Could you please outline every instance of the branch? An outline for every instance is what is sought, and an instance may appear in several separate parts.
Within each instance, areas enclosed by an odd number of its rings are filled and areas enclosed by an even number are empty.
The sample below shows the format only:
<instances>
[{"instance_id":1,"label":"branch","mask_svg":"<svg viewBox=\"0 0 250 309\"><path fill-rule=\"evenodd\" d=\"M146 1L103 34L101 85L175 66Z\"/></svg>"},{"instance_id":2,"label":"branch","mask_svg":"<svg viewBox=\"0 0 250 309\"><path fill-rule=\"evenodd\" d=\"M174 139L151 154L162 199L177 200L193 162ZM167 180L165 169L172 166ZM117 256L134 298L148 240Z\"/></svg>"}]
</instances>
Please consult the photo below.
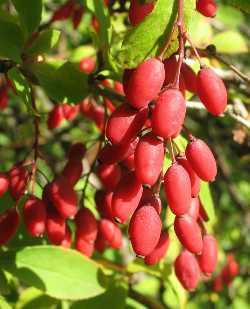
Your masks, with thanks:
<instances>
[{"instance_id":1,"label":"branch","mask_svg":"<svg viewBox=\"0 0 250 309\"><path fill-rule=\"evenodd\" d=\"M128 292L129 297L133 298L134 299L144 305L148 308L153 309L162 309L167 308L155 300L150 298L150 297L143 295L130 288Z\"/></svg>"}]
</instances>

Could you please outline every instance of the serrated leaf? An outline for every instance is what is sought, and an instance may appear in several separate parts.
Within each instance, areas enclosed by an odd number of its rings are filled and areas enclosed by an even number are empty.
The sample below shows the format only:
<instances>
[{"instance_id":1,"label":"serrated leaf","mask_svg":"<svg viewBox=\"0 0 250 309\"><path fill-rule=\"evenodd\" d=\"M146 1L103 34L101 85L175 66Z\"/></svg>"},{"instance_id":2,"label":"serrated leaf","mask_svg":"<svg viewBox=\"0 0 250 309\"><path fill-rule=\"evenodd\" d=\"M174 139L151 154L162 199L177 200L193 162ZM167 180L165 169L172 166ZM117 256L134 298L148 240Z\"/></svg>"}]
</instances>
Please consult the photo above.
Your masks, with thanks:
<instances>
[{"instance_id":1,"label":"serrated leaf","mask_svg":"<svg viewBox=\"0 0 250 309\"><path fill-rule=\"evenodd\" d=\"M243 11L243 12L250 13L250 2L247 0L224 0L225 4L233 6Z\"/></svg>"},{"instance_id":2,"label":"serrated leaf","mask_svg":"<svg viewBox=\"0 0 250 309\"><path fill-rule=\"evenodd\" d=\"M24 38L21 30L19 26L15 23L3 20L0 20L0 56L8 58L18 63L21 63L21 55L22 49L24 42Z\"/></svg>"},{"instance_id":3,"label":"serrated leaf","mask_svg":"<svg viewBox=\"0 0 250 309\"><path fill-rule=\"evenodd\" d=\"M28 54L41 54L49 51L56 46L60 38L61 31L53 29L49 29L41 32L38 37L27 51Z\"/></svg>"},{"instance_id":4,"label":"serrated leaf","mask_svg":"<svg viewBox=\"0 0 250 309\"><path fill-rule=\"evenodd\" d=\"M12 69L8 71L8 76L12 82L18 95L22 98L28 109L30 110L32 109L31 94L31 90L29 84L26 79L20 71L16 68L12 68Z\"/></svg>"},{"instance_id":5,"label":"serrated leaf","mask_svg":"<svg viewBox=\"0 0 250 309\"><path fill-rule=\"evenodd\" d=\"M124 67L131 68L135 67L147 58L157 56L160 52L171 33L177 17L178 4L177 1L171 0L158 0L153 11L138 25L132 28L125 37L119 57L120 62ZM191 0L186 0L184 3L185 7L184 10L185 26L187 28L190 17L191 17L195 7L195 1ZM171 44L175 44L176 34L174 40ZM178 46L177 44L172 52L174 52Z\"/></svg>"},{"instance_id":6,"label":"serrated leaf","mask_svg":"<svg viewBox=\"0 0 250 309\"><path fill-rule=\"evenodd\" d=\"M88 95L89 91L88 80L88 76L79 70L77 66L69 62L60 63L59 61L55 63L42 63L34 64L31 69L34 74L37 78L41 86L42 86L49 97L59 102L77 103L84 99Z\"/></svg>"},{"instance_id":7,"label":"serrated leaf","mask_svg":"<svg viewBox=\"0 0 250 309\"><path fill-rule=\"evenodd\" d=\"M222 32L214 36L214 37L211 43L215 45L218 52L223 53L233 54L242 53L247 53L248 51L247 41L246 41L245 37L238 32L236 31L231 30L229 31Z\"/></svg>"},{"instance_id":8,"label":"serrated leaf","mask_svg":"<svg viewBox=\"0 0 250 309\"><path fill-rule=\"evenodd\" d=\"M0 255L0 262L1 268L5 269L12 274L25 283L38 289L45 292L49 296L59 299L78 300L93 297L104 292L104 288L101 286L100 279L100 266L93 261L85 257L75 250L66 249L54 246L33 246L14 251L5 252Z\"/></svg>"},{"instance_id":9,"label":"serrated leaf","mask_svg":"<svg viewBox=\"0 0 250 309\"><path fill-rule=\"evenodd\" d=\"M43 1L41 0L30 1L28 0L12 0L12 2L15 8L18 13L20 21L20 23L25 33L30 34L35 31L38 27L40 23L42 14L43 5Z\"/></svg>"}]
</instances>

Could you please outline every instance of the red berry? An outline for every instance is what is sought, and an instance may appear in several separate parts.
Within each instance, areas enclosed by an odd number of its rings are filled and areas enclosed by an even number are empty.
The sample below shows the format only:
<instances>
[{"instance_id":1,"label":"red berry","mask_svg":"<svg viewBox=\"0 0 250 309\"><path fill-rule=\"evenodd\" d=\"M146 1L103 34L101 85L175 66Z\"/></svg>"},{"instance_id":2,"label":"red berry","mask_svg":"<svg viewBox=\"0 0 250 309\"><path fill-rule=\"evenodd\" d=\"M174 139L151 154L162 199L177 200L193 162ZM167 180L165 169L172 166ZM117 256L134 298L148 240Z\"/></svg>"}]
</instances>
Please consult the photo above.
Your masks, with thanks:
<instances>
[{"instance_id":1,"label":"red berry","mask_svg":"<svg viewBox=\"0 0 250 309\"><path fill-rule=\"evenodd\" d=\"M66 230L64 238L61 242L60 245L65 248L69 248L71 247L72 237L70 229L69 230L68 226L66 226Z\"/></svg>"},{"instance_id":2,"label":"red berry","mask_svg":"<svg viewBox=\"0 0 250 309\"><path fill-rule=\"evenodd\" d=\"M80 62L80 70L87 74L88 74L92 73L95 69L96 63L95 59L92 57L84 57L86 58L82 58Z\"/></svg>"},{"instance_id":3,"label":"red berry","mask_svg":"<svg viewBox=\"0 0 250 309\"><path fill-rule=\"evenodd\" d=\"M175 273L178 279L184 288L185 289L191 291L195 290L197 288L199 281L199 274L200 276L199 267L195 257L189 252L185 250L178 256L175 262Z\"/></svg>"},{"instance_id":4,"label":"red berry","mask_svg":"<svg viewBox=\"0 0 250 309\"><path fill-rule=\"evenodd\" d=\"M212 181L215 179L217 172L217 167L215 159L213 154L206 143L203 141L199 139L193 139L188 145L185 152L186 156L194 171L202 180L207 181Z\"/></svg>"},{"instance_id":5,"label":"red berry","mask_svg":"<svg viewBox=\"0 0 250 309\"><path fill-rule=\"evenodd\" d=\"M100 31L100 26L99 22L95 16L93 16L92 19L91 24L94 29L97 33Z\"/></svg>"},{"instance_id":6,"label":"red berry","mask_svg":"<svg viewBox=\"0 0 250 309\"><path fill-rule=\"evenodd\" d=\"M51 243L55 245L60 245L63 240L65 237L66 230L66 226L65 219L60 216L56 209L52 208L48 208L47 211L47 216L46 229L49 241Z\"/></svg>"},{"instance_id":7,"label":"red berry","mask_svg":"<svg viewBox=\"0 0 250 309\"><path fill-rule=\"evenodd\" d=\"M121 223L125 223L130 217L134 212L138 205L141 198L143 189L141 184L136 178L134 173L132 172L121 179L120 183L119 183L114 192L112 200L112 212L115 219Z\"/></svg>"},{"instance_id":8,"label":"red berry","mask_svg":"<svg viewBox=\"0 0 250 309\"><path fill-rule=\"evenodd\" d=\"M200 204L199 199L197 196L196 198L192 198L191 201L189 209L187 214L191 217L192 217L196 222L199 216L199 210Z\"/></svg>"},{"instance_id":9,"label":"red berry","mask_svg":"<svg viewBox=\"0 0 250 309\"><path fill-rule=\"evenodd\" d=\"M112 202L113 192L111 191L106 192L104 191L97 191L95 197L96 206L100 214L103 218L106 218L111 220L113 219L112 208Z\"/></svg>"},{"instance_id":10,"label":"red berry","mask_svg":"<svg viewBox=\"0 0 250 309\"><path fill-rule=\"evenodd\" d=\"M213 289L215 292L219 292L223 290L223 282L222 277L221 275L217 275L219 276L215 277L212 283Z\"/></svg>"},{"instance_id":11,"label":"red berry","mask_svg":"<svg viewBox=\"0 0 250 309\"><path fill-rule=\"evenodd\" d=\"M197 197L199 193L200 189L200 179L194 171L191 165L187 159L186 159L185 155L181 155L176 158L178 163L182 165L188 173L190 178L191 184L191 193L192 197Z\"/></svg>"},{"instance_id":12,"label":"red berry","mask_svg":"<svg viewBox=\"0 0 250 309\"><path fill-rule=\"evenodd\" d=\"M84 255L88 257L91 257L93 253L94 249L94 243L91 243L87 241L83 238L82 239L81 234L76 234L76 250L83 254Z\"/></svg>"},{"instance_id":13,"label":"red berry","mask_svg":"<svg viewBox=\"0 0 250 309\"><path fill-rule=\"evenodd\" d=\"M227 91L223 82L212 69L208 68L204 68L199 71L197 81L197 87L198 95L201 101L205 106L209 112L215 116L222 114L225 110L227 105Z\"/></svg>"},{"instance_id":14,"label":"red berry","mask_svg":"<svg viewBox=\"0 0 250 309\"><path fill-rule=\"evenodd\" d=\"M28 180L29 174L27 170L24 166L20 165L15 165L9 172L9 185L10 193L13 198L13 199L18 200L23 194L26 188L26 187Z\"/></svg>"},{"instance_id":15,"label":"red berry","mask_svg":"<svg viewBox=\"0 0 250 309\"><path fill-rule=\"evenodd\" d=\"M179 240L184 247L190 252L198 254L202 252L202 237L201 230L198 224L193 218L188 215L183 215L185 216L176 217L174 222L174 226L175 232Z\"/></svg>"},{"instance_id":16,"label":"red berry","mask_svg":"<svg viewBox=\"0 0 250 309\"><path fill-rule=\"evenodd\" d=\"M43 235L45 231L46 227L46 207L43 201L35 197L32 197L27 200L26 201L23 207L23 212L24 220L28 233L32 236L37 237Z\"/></svg>"},{"instance_id":17,"label":"red berry","mask_svg":"<svg viewBox=\"0 0 250 309\"><path fill-rule=\"evenodd\" d=\"M123 87L123 84L121 82L117 81L114 82L114 87L115 91L124 96L125 95Z\"/></svg>"},{"instance_id":18,"label":"red berry","mask_svg":"<svg viewBox=\"0 0 250 309\"><path fill-rule=\"evenodd\" d=\"M134 171L135 169L135 167L134 154L131 155L127 158L122 161L121 164L126 167L129 171Z\"/></svg>"},{"instance_id":19,"label":"red berry","mask_svg":"<svg viewBox=\"0 0 250 309\"><path fill-rule=\"evenodd\" d=\"M82 160L82 159L84 156L86 152L86 148L84 144L82 143L77 143L73 144L70 148L68 155L69 160Z\"/></svg>"},{"instance_id":20,"label":"red berry","mask_svg":"<svg viewBox=\"0 0 250 309\"><path fill-rule=\"evenodd\" d=\"M172 212L176 215L181 215L187 213L190 206L191 200L191 184L190 180L189 175L182 165L181 166L178 162L174 162L169 168L166 173L164 177L164 186L166 198L169 206Z\"/></svg>"},{"instance_id":21,"label":"red berry","mask_svg":"<svg viewBox=\"0 0 250 309\"><path fill-rule=\"evenodd\" d=\"M15 234L18 228L20 220L20 218L16 208L12 208L10 209L9 209L0 215L0 245L3 245L7 243Z\"/></svg>"},{"instance_id":22,"label":"red berry","mask_svg":"<svg viewBox=\"0 0 250 309\"><path fill-rule=\"evenodd\" d=\"M73 186L78 182L81 177L83 169L82 162L81 160L76 160L71 159L73 160L69 160L65 166L62 172L62 175L67 179L71 186Z\"/></svg>"},{"instance_id":23,"label":"red berry","mask_svg":"<svg viewBox=\"0 0 250 309\"><path fill-rule=\"evenodd\" d=\"M217 240L211 235L204 235L203 238L203 247L201 255L198 256L198 260L201 271L206 274L210 274L214 272L217 264L218 250Z\"/></svg>"},{"instance_id":24,"label":"red berry","mask_svg":"<svg viewBox=\"0 0 250 309\"><path fill-rule=\"evenodd\" d=\"M4 110L8 105L9 100L7 88L3 88L1 89L0 90L0 110Z\"/></svg>"},{"instance_id":25,"label":"red berry","mask_svg":"<svg viewBox=\"0 0 250 309\"><path fill-rule=\"evenodd\" d=\"M151 189L144 187L143 189L142 198L141 196L139 207L141 207L148 204L154 207L158 214L160 215L162 209L162 205L161 200L159 194L153 193Z\"/></svg>"},{"instance_id":26,"label":"red berry","mask_svg":"<svg viewBox=\"0 0 250 309\"><path fill-rule=\"evenodd\" d=\"M63 5L58 8L54 13L52 17L52 21L59 21L64 20L70 17L73 12L75 3L74 0L69 0Z\"/></svg>"},{"instance_id":27,"label":"red berry","mask_svg":"<svg viewBox=\"0 0 250 309\"><path fill-rule=\"evenodd\" d=\"M74 217L77 211L77 196L72 186L64 176L60 176L55 179L52 183L50 183L48 191L49 191L49 199L57 209L61 216L64 218Z\"/></svg>"},{"instance_id":28,"label":"red berry","mask_svg":"<svg viewBox=\"0 0 250 309\"><path fill-rule=\"evenodd\" d=\"M123 104L116 109L112 114L108 121L106 129L106 135L109 140L114 144L129 143L133 139L134 139L139 132L143 126L146 120L147 116L147 109L139 110L141 111L136 111L127 104Z\"/></svg>"},{"instance_id":29,"label":"red berry","mask_svg":"<svg viewBox=\"0 0 250 309\"><path fill-rule=\"evenodd\" d=\"M4 173L0 173L0 198L2 197L4 193L8 190L9 186L9 179L8 175Z\"/></svg>"},{"instance_id":30,"label":"red berry","mask_svg":"<svg viewBox=\"0 0 250 309\"><path fill-rule=\"evenodd\" d=\"M99 231L103 236L107 243L112 247L117 249L121 247L122 241L122 234L120 229L118 225L107 219L102 219L99 224Z\"/></svg>"},{"instance_id":31,"label":"red berry","mask_svg":"<svg viewBox=\"0 0 250 309\"><path fill-rule=\"evenodd\" d=\"M196 94L197 92L197 76L196 74L190 66L185 63L182 63L181 70L182 75L184 80L185 85L187 90L191 92Z\"/></svg>"},{"instance_id":32,"label":"red berry","mask_svg":"<svg viewBox=\"0 0 250 309\"><path fill-rule=\"evenodd\" d=\"M153 251L148 255L146 256L144 260L146 265L154 265L158 263L165 255L169 247L170 243L170 241L169 234L167 233L162 232L159 240L157 245Z\"/></svg>"},{"instance_id":33,"label":"red berry","mask_svg":"<svg viewBox=\"0 0 250 309\"><path fill-rule=\"evenodd\" d=\"M216 15L217 7L215 0L197 0L196 7L196 8L200 13L206 17L214 17Z\"/></svg>"},{"instance_id":34,"label":"red berry","mask_svg":"<svg viewBox=\"0 0 250 309\"><path fill-rule=\"evenodd\" d=\"M158 178L162 169L164 157L164 143L151 133L150 133L143 136L140 140L137 146L134 157L135 161L135 172L138 179L142 184L147 184L151 186L154 185Z\"/></svg>"},{"instance_id":35,"label":"red berry","mask_svg":"<svg viewBox=\"0 0 250 309\"><path fill-rule=\"evenodd\" d=\"M106 240L102 234L101 232L100 234L99 230L97 236L95 243L95 250L96 250L101 253L103 253L103 252L106 248L108 246L108 242L107 244Z\"/></svg>"},{"instance_id":36,"label":"red berry","mask_svg":"<svg viewBox=\"0 0 250 309\"><path fill-rule=\"evenodd\" d=\"M81 208L77 213L75 218L76 228L76 234L82 239L83 239L88 242L93 243L94 243L95 240L97 236L98 227L96 218L95 217L91 211L87 208Z\"/></svg>"},{"instance_id":37,"label":"red berry","mask_svg":"<svg viewBox=\"0 0 250 309\"><path fill-rule=\"evenodd\" d=\"M157 100L153 111L152 118L152 129L155 134L164 138L176 137L180 132L182 128L185 119L186 107L185 100L182 94L179 90L175 89L168 89L160 95Z\"/></svg>"},{"instance_id":38,"label":"red berry","mask_svg":"<svg viewBox=\"0 0 250 309\"><path fill-rule=\"evenodd\" d=\"M73 13L72 18L73 28L76 29L77 29L82 19L82 18L84 11L83 7L79 6L79 7L77 6Z\"/></svg>"},{"instance_id":39,"label":"red berry","mask_svg":"<svg viewBox=\"0 0 250 309\"><path fill-rule=\"evenodd\" d=\"M121 170L119 165L117 164L107 164L103 163L99 165L97 170L97 174L105 188L108 190L114 190L118 183L119 183L121 176Z\"/></svg>"},{"instance_id":40,"label":"red berry","mask_svg":"<svg viewBox=\"0 0 250 309\"><path fill-rule=\"evenodd\" d=\"M71 121L75 119L79 111L80 107L78 105L74 105L64 104L62 105L63 113L64 118L68 120L69 121Z\"/></svg>"},{"instance_id":41,"label":"red berry","mask_svg":"<svg viewBox=\"0 0 250 309\"><path fill-rule=\"evenodd\" d=\"M239 272L239 266L233 255L231 255L231 254L227 256L227 263L223 268L221 272L222 279L225 284L229 285L238 274Z\"/></svg>"},{"instance_id":42,"label":"red berry","mask_svg":"<svg viewBox=\"0 0 250 309\"><path fill-rule=\"evenodd\" d=\"M63 105L56 105L50 112L48 116L48 128L51 130L59 127L64 119Z\"/></svg>"},{"instance_id":43,"label":"red berry","mask_svg":"<svg viewBox=\"0 0 250 309\"><path fill-rule=\"evenodd\" d=\"M129 226L129 235L133 249L136 254L140 256L146 256L152 253L156 247L158 243L160 238L162 225L160 217L154 207L147 205L138 209L134 214L131 219Z\"/></svg>"},{"instance_id":44,"label":"red berry","mask_svg":"<svg viewBox=\"0 0 250 309\"><path fill-rule=\"evenodd\" d=\"M146 16L150 14L154 7L154 4L152 3L141 3L140 0L131 0L131 2L129 10L129 20L132 26L135 26L139 24Z\"/></svg>"},{"instance_id":45,"label":"red berry","mask_svg":"<svg viewBox=\"0 0 250 309\"><path fill-rule=\"evenodd\" d=\"M142 63L134 70L130 74L125 87L124 88L125 93L127 97L129 104L138 109L143 108L141 107L146 107L151 100L155 99L160 91L164 81L165 77L164 65L161 61L155 58L152 58L147 60Z\"/></svg>"}]
</instances>

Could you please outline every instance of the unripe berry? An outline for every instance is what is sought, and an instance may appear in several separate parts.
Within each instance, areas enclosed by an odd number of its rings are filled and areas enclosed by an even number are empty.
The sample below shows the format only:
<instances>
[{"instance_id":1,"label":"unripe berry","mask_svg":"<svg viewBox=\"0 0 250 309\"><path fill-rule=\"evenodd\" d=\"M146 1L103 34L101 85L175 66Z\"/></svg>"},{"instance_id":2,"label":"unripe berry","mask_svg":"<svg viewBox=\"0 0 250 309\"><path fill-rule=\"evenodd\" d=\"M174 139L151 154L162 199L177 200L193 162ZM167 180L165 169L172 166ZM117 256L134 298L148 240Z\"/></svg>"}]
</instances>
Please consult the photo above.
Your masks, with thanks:
<instances>
[{"instance_id":1,"label":"unripe berry","mask_svg":"<svg viewBox=\"0 0 250 309\"><path fill-rule=\"evenodd\" d=\"M140 256L146 256L152 253L157 245L160 238L162 225L160 217L156 211L155 208L149 205L145 205L137 210L132 217L129 226L129 235L133 249L136 254Z\"/></svg>"},{"instance_id":2,"label":"unripe berry","mask_svg":"<svg viewBox=\"0 0 250 309\"><path fill-rule=\"evenodd\" d=\"M55 179L52 183L50 183L48 191L49 191L49 199L57 209L61 216L64 218L74 217L77 211L77 196L73 188L64 176L60 176Z\"/></svg>"},{"instance_id":3,"label":"unripe berry","mask_svg":"<svg viewBox=\"0 0 250 309\"><path fill-rule=\"evenodd\" d=\"M201 255L198 256L198 260L201 271L206 274L210 274L214 272L217 264L218 250L217 240L211 235L204 235L203 238L203 247Z\"/></svg>"},{"instance_id":4,"label":"unripe berry","mask_svg":"<svg viewBox=\"0 0 250 309\"><path fill-rule=\"evenodd\" d=\"M200 202L198 197L194 197L196 198L192 198L191 201L189 209L187 214L191 217L192 217L196 222L199 216L199 212Z\"/></svg>"},{"instance_id":5,"label":"unripe berry","mask_svg":"<svg viewBox=\"0 0 250 309\"><path fill-rule=\"evenodd\" d=\"M106 129L106 135L109 140L114 144L121 144L128 143L135 138L143 126L147 118L147 109L139 110L141 111L136 111L127 104L123 104L116 109L112 114L108 121Z\"/></svg>"},{"instance_id":6,"label":"unripe berry","mask_svg":"<svg viewBox=\"0 0 250 309\"><path fill-rule=\"evenodd\" d=\"M197 92L197 76L196 74L190 66L185 63L182 63L181 70L182 75L185 83L186 89L191 92L196 94Z\"/></svg>"},{"instance_id":7,"label":"unripe berry","mask_svg":"<svg viewBox=\"0 0 250 309\"><path fill-rule=\"evenodd\" d=\"M184 247L189 251L196 254L200 254L202 251L203 242L202 241L202 235L201 230L198 224L193 218L188 215L183 215L185 216L176 217L174 222L174 226L175 232L179 240Z\"/></svg>"},{"instance_id":8,"label":"unripe berry","mask_svg":"<svg viewBox=\"0 0 250 309\"><path fill-rule=\"evenodd\" d=\"M182 165L188 173L190 178L191 184L191 193L192 197L197 197L199 193L200 189L200 179L194 171L191 165L185 156L186 155L181 155L176 158L178 163Z\"/></svg>"},{"instance_id":9,"label":"unripe berry","mask_svg":"<svg viewBox=\"0 0 250 309\"><path fill-rule=\"evenodd\" d=\"M59 127L64 119L63 106L61 105L56 105L50 112L48 116L48 120L47 125L48 123L48 128L51 130Z\"/></svg>"},{"instance_id":10,"label":"unripe berry","mask_svg":"<svg viewBox=\"0 0 250 309\"><path fill-rule=\"evenodd\" d=\"M98 227L96 218L94 216L91 211L87 208L81 208L77 213L75 218L76 228L76 234L82 239L83 239L88 242L93 243L94 243L95 240L97 236Z\"/></svg>"},{"instance_id":11,"label":"unripe berry","mask_svg":"<svg viewBox=\"0 0 250 309\"><path fill-rule=\"evenodd\" d=\"M99 165L97 169L97 174L101 181L104 187L108 190L114 190L118 183L119 183L121 176L121 169L119 165L117 164L107 164L103 163Z\"/></svg>"},{"instance_id":12,"label":"unripe berry","mask_svg":"<svg viewBox=\"0 0 250 309\"><path fill-rule=\"evenodd\" d=\"M102 219L99 224L99 231L103 236L107 243L112 247L117 249L121 247L122 241L122 234L120 229L118 225L107 219Z\"/></svg>"},{"instance_id":13,"label":"unripe berry","mask_svg":"<svg viewBox=\"0 0 250 309\"><path fill-rule=\"evenodd\" d=\"M105 192L107 191L97 191L95 196L95 200L97 209L102 217L105 218L112 220L113 219L112 206L112 202L113 192L111 191Z\"/></svg>"},{"instance_id":14,"label":"unripe berry","mask_svg":"<svg viewBox=\"0 0 250 309\"><path fill-rule=\"evenodd\" d=\"M92 73L95 69L96 63L95 59L92 57L84 57L86 58L82 58L80 62L80 66L79 66L81 71L87 74L88 74Z\"/></svg>"},{"instance_id":15,"label":"unripe berry","mask_svg":"<svg viewBox=\"0 0 250 309\"><path fill-rule=\"evenodd\" d=\"M191 201L191 184L188 172L178 162L174 162L168 169L164 177L164 186L166 198L169 206L172 212L176 215L181 215L187 213L189 209Z\"/></svg>"},{"instance_id":16,"label":"unripe berry","mask_svg":"<svg viewBox=\"0 0 250 309\"><path fill-rule=\"evenodd\" d=\"M146 16L150 14L154 7L154 4L152 3L146 3L142 4L141 5L140 0L131 0L131 2L129 10L129 20L132 26L135 26L139 24Z\"/></svg>"},{"instance_id":17,"label":"unripe berry","mask_svg":"<svg viewBox=\"0 0 250 309\"><path fill-rule=\"evenodd\" d=\"M2 197L4 193L8 190L9 186L9 179L8 175L4 173L0 173L0 198Z\"/></svg>"},{"instance_id":18,"label":"unripe berry","mask_svg":"<svg viewBox=\"0 0 250 309\"><path fill-rule=\"evenodd\" d=\"M162 232L159 240L157 245L153 251L148 255L146 256L144 260L146 265L154 265L158 263L165 255L168 249L170 244L170 240L169 235L168 233Z\"/></svg>"},{"instance_id":19,"label":"unripe berry","mask_svg":"<svg viewBox=\"0 0 250 309\"><path fill-rule=\"evenodd\" d=\"M164 143L151 133L150 133L143 136L140 140L137 146L134 157L135 161L135 172L138 179L142 184L146 184L151 186L155 184L159 176L162 169L164 157Z\"/></svg>"},{"instance_id":20,"label":"unripe berry","mask_svg":"<svg viewBox=\"0 0 250 309\"><path fill-rule=\"evenodd\" d=\"M63 240L65 237L66 230L66 226L65 219L60 216L56 209L52 208L47 208L47 216L46 229L49 242L55 245L60 245Z\"/></svg>"},{"instance_id":21,"label":"unripe berry","mask_svg":"<svg viewBox=\"0 0 250 309\"><path fill-rule=\"evenodd\" d=\"M216 15L217 7L215 0L197 0L196 7L197 11L198 11L203 15L206 17L214 17Z\"/></svg>"},{"instance_id":22,"label":"unripe berry","mask_svg":"<svg viewBox=\"0 0 250 309\"><path fill-rule=\"evenodd\" d=\"M20 165L15 165L9 172L9 185L10 193L13 199L18 200L24 193L28 180L29 174L27 170L24 166Z\"/></svg>"},{"instance_id":23,"label":"unripe berry","mask_svg":"<svg viewBox=\"0 0 250 309\"><path fill-rule=\"evenodd\" d=\"M82 162L81 160L69 160L65 166L62 172L62 175L67 179L71 186L74 186L79 180L82 174L83 169Z\"/></svg>"},{"instance_id":24,"label":"unripe berry","mask_svg":"<svg viewBox=\"0 0 250 309\"><path fill-rule=\"evenodd\" d=\"M18 228L20 220L20 218L16 208L12 208L10 209L9 209L0 215L0 245L3 245L7 243L15 234Z\"/></svg>"},{"instance_id":25,"label":"unripe berry","mask_svg":"<svg viewBox=\"0 0 250 309\"><path fill-rule=\"evenodd\" d=\"M114 192L112 200L112 212L114 217L117 221L121 223L125 223L130 217L134 212L138 205L141 198L143 189L141 184L136 178L134 173L132 172L121 179L120 183L119 183Z\"/></svg>"},{"instance_id":26,"label":"unripe berry","mask_svg":"<svg viewBox=\"0 0 250 309\"><path fill-rule=\"evenodd\" d=\"M143 108L141 107L146 107L151 100L155 99L160 91L164 81L165 77L164 65L161 61L155 58L152 58L145 61L136 68L130 75L128 79L127 84L124 88L125 93L128 99L129 104L138 109Z\"/></svg>"},{"instance_id":27,"label":"unripe berry","mask_svg":"<svg viewBox=\"0 0 250 309\"><path fill-rule=\"evenodd\" d=\"M195 290L197 288L199 281L199 274L200 276L199 267L195 257L189 252L185 250L178 256L175 262L175 272L176 276L184 288L185 289L191 291Z\"/></svg>"},{"instance_id":28,"label":"unripe berry","mask_svg":"<svg viewBox=\"0 0 250 309\"><path fill-rule=\"evenodd\" d=\"M169 89L160 94L156 102L152 115L152 129L155 134L164 138L173 138L177 136L180 132L182 128L184 122L186 110L186 106L184 98L182 94L179 90L175 89Z\"/></svg>"},{"instance_id":29,"label":"unripe berry","mask_svg":"<svg viewBox=\"0 0 250 309\"><path fill-rule=\"evenodd\" d=\"M28 233L32 236L37 237L43 235L45 231L46 227L46 207L43 201L33 196L27 200L26 201L23 207L23 212L24 220Z\"/></svg>"},{"instance_id":30,"label":"unripe berry","mask_svg":"<svg viewBox=\"0 0 250 309\"><path fill-rule=\"evenodd\" d=\"M217 173L217 167L216 162L214 156L212 152L209 148L207 144L203 141L199 139L193 139L188 145L185 152L186 156L194 171L202 180L207 181L214 181Z\"/></svg>"},{"instance_id":31,"label":"unripe berry","mask_svg":"<svg viewBox=\"0 0 250 309\"><path fill-rule=\"evenodd\" d=\"M217 116L221 114L225 111L227 103L227 91L223 82L212 69L208 68L204 68L199 71L197 81L197 89L198 95L201 101L205 106L209 112L215 116Z\"/></svg>"},{"instance_id":32,"label":"unripe berry","mask_svg":"<svg viewBox=\"0 0 250 309\"><path fill-rule=\"evenodd\" d=\"M71 231L67 225L66 227L65 235L64 237L60 244L62 247L66 248L70 248L71 246L72 240L72 236Z\"/></svg>"}]
</instances>

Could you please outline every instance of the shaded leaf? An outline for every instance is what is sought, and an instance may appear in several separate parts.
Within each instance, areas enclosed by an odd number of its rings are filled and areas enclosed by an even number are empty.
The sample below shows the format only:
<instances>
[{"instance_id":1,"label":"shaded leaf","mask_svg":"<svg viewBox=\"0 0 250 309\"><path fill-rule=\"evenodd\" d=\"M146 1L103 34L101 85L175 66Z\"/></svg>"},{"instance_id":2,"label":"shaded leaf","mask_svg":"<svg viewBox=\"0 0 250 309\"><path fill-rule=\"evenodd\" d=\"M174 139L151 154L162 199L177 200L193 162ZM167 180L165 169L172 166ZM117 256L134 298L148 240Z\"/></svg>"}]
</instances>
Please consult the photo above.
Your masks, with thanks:
<instances>
[{"instance_id":1,"label":"shaded leaf","mask_svg":"<svg viewBox=\"0 0 250 309\"><path fill-rule=\"evenodd\" d=\"M225 4L227 4L235 7L247 13L250 13L250 2L247 0L225 0Z\"/></svg>"},{"instance_id":2,"label":"shaded leaf","mask_svg":"<svg viewBox=\"0 0 250 309\"><path fill-rule=\"evenodd\" d=\"M233 54L240 53L247 53L248 49L247 42L243 35L236 31L226 31L218 34L214 36L214 37L211 43L215 45L218 52L223 53Z\"/></svg>"}]
</instances>

